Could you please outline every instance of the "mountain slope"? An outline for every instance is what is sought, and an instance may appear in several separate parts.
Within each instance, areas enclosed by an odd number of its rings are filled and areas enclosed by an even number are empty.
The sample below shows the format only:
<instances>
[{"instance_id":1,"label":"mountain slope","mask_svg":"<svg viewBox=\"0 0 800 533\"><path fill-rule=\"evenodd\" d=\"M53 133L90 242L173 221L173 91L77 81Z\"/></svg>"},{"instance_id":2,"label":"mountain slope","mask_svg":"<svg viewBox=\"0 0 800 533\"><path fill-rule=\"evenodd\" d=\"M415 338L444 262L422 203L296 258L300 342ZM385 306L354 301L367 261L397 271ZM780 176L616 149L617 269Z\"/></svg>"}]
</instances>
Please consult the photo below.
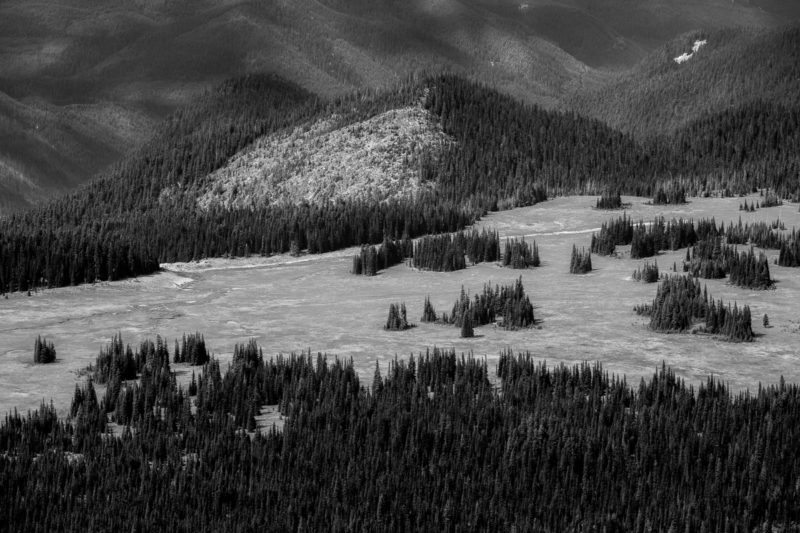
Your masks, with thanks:
<instances>
[{"instance_id":1,"label":"mountain slope","mask_svg":"<svg viewBox=\"0 0 800 533\"><path fill-rule=\"evenodd\" d=\"M582 113L599 119L614 127L641 137L670 134L703 115L718 113L750 103L762 101L792 107L800 105L800 25L763 32L741 29L710 32L691 32L662 47L632 70L608 85L585 94L577 94L565 105ZM682 55L691 53L694 43L706 41L690 58L682 62L675 61Z\"/></svg>"},{"instance_id":2,"label":"mountain slope","mask_svg":"<svg viewBox=\"0 0 800 533\"><path fill-rule=\"evenodd\" d=\"M0 153L0 167L5 168L5 191L15 191L22 203L72 187L150 136L149 126L224 79L250 72L273 72L323 97L342 95L360 88L390 88L411 73L448 71L468 75L527 102L556 106L565 95L596 89L610 77L606 69L627 69L675 35L697 28L711 29L744 23L758 27L772 27L794 13L791 0L764 0L742 4L719 0L651 0L632 2L628 0L345 0L175 1L65 0L57 2L4 1L0 6L0 90L21 105L60 117L60 127L79 131L73 146L58 146L43 162L37 161L44 145L54 145L29 125L7 120L0 124L0 136L16 139L15 154ZM88 120L92 127L79 127Z\"/></svg>"},{"instance_id":3,"label":"mountain slope","mask_svg":"<svg viewBox=\"0 0 800 533\"><path fill-rule=\"evenodd\" d=\"M34 102L26 104L0 93L0 213L9 212L42 200L55 193L71 190L139 144L148 133L150 122L136 114L130 114L124 109L109 103L100 105L76 105L60 107Z\"/></svg>"},{"instance_id":4,"label":"mountain slope","mask_svg":"<svg viewBox=\"0 0 800 533\"><path fill-rule=\"evenodd\" d=\"M102 175L68 195L29 212L0 221L0 291L125 278L155 271L160 263L231 255L270 254L302 250L317 253L358 245L459 229L471 224L488 211L534 204L553 194L595 194L609 190L650 196L659 188L677 184L696 195L717 189L743 193L755 187L769 187L784 195L799 195L795 178L800 169L800 111L765 103L705 117L674 135L642 143L598 121L525 104L486 86L451 75L406 81L390 91L359 93L325 102L293 84L275 77L251 76L228 81L164 121L153 140ZM349 172L339 180L329 178L343 168Z\"/></svg>"},{"instance_id":5,"label":"mountain slope","mask_svg":"<svg viewBox=\"0 0 800 533\"><path fill-rule=\"evenodd\" d=\"M423 165L432 159L436 159L449 141L435 117L419 105L387 111L369 119L352 124L342 124L344 118L335 115L281 134L271 134L261 138L235 156L222 168L208 175L197 204L205 210L218 205L227 208L301 202L320 203L354 200L382 200L416 194L433 185L423 180Z\"/></svg>"}]
</instances>

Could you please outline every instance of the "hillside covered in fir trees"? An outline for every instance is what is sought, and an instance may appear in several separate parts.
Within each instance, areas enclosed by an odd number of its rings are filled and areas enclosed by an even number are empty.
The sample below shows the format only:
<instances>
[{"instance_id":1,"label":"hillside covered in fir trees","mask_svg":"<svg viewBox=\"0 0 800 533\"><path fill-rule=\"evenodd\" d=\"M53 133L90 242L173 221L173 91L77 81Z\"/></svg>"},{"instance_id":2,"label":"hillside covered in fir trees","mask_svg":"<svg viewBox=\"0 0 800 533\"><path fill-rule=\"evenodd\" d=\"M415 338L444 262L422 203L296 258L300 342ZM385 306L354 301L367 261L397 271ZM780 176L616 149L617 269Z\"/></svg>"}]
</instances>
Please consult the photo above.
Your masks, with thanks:
<instances>
[{"instance_id":1,"label":"hillside covered in fir trees","mask_svg":"<svg viewBox=\"0 0 800 533\"><path fill-rule=\"evenodd\" d=\"M75 192L32 211L0 220L0 288L3 292L124 278L156 271L160 263L219 256L268 255L293 251L324 252L349 246L458 230L491 210L530 205L556 194L576 193L601 194L610 190L653 197L660 189L681 189L693 194L748 191L764 186L785 197L798 195L797 183L789 178L800 168L800 110L764 103L705 117L661 142L641 143L594 120L529 106L479 84L454 76L410 79L390 91L362 93L332 101L323 100L290 83L271 76L250 76L227 82L164 122L153 140L107 173ZM290 203L282 202L250 206L199 204L199 198L214 188L212 173L262 137L304 127L335 115L339 125L356 124L389 110L421 106L450 140L418 160L418 176L427 186L410 195L386 198Z\"/></svg>"}]
</instances>

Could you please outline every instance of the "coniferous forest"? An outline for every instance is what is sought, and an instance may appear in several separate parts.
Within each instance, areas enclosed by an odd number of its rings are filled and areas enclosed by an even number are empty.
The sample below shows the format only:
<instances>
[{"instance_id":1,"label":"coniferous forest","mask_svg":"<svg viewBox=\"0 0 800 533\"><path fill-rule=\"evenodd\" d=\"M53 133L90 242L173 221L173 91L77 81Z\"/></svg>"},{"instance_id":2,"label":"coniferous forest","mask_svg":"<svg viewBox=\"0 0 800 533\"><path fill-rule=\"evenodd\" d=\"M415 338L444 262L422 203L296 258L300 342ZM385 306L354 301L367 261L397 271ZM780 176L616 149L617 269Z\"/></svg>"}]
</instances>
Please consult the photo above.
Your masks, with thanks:
<instances>
[{"instance_id":1,"label":"coniferous forest","mask_svg":"<svg viewBox=\"0 0 800 533\"><path fill-rule=\"evenodd\" d=\"M800 123L796 110L759 103L701 118L669 139L643 144L594 120L526 105L470 80L450 75L407 81L390 90L353 95L327 102L275 76L251 75L226 82L163 122L152 141L77 191L27 212L0 221L0 290L6 292L119 279L155 272L161 263L220 256L265 255L304 250L314 254L346 247L459 230L489 211L533 204L555 194L617 192L655 197L655 203L680 201L685 195L727 190L740 193L766 188L781 197L798 196L797 183L789 179L800 167ZM414 197L384 201L351 200L329 204L267 205L244 208L198 208L197 198L210 174L258 137L336 114L353 123L383 111L422 102L453 140L438 159L426 160L422 172L435 187ZM756 127L760 135L746 135Z\"/></svg>"},{"instance_id":2,"label":"coniferous forest","mask_svg":"<svg viewBox=\"0 0 800 533\"><path fill-rule=\"evenodd\" d=\"M701 196L763 194L756 204L741 204L741 216L800 197L800 109L758 99L704 115L666 134L642 139L573 112L531 105L459 75L412 76L393 87L325 99L274 75L249 75L225 81L161 123L152 140L76 191L0 221L0 294L123 279L155 273L165 263L224 257L318 254L353 247L352 262L336 268L346 289L370 284L389 291L390 267L404 263L416 269L401 281L461 276L461 291L449 311L435 308L426 295L417 328L400 296L381 297L379 316L363 317L382 340L371 382L357 372L353 360L311 352L267 357L254 338L235 346L223 365L199 330L171 340L158 336L128 345L118 332L84 370L64 417L51 402L27 413L9 412L0 423L0 529L10 531L489 531L778 532L800 530L800 386L784 383L735 394L714 377L692 386L669 369L669 353L651 376L633 384L595 364L547 366L550 317L569 315L562 309L540 311L522 282L548 274L535 240L509 238L502 247L499 231L473 228L492 212L537 204L562 195L587 195L598 210L623 210L622 194L651 198L650 205L680 206ZM608 264L624 260L617 247L630 245L630 259L647 259L630 276L648 286L628 282L629 265L618 279L628 290L656 292L651 302L634 307L645 335L690 334L727 347L786 332L787 319L750 301L764 329L754 328L748 304L714 298L699 279L723 279L746 291L775 288L765 248L781 267L800 267L800 234L780 221L719 224L712 218L633 220L625 213L603 223L587 249L573 244L569 267L552 268L569 286L562 301L610 279ZM325 123L356 127L388 111L408 108L423 114L442 145L415 160L411 192L380 198L380 188L337 200L266 201L245 206L198 201L214 184L212 176L268 134L291 139ZM435 348L384 364L390 342L445 326L465 346L476 347L494 335L539 346L544 353L502 351L492 365L482 356ZM507 285L488 283L471 295L463 281L484 273L480 263L496 272L522 274ZM682 275L667 276L651 257L685 248ZM34 343L33 364L56 362L55 344L39 335ZM556 235L583 233L571 227L536 237L549 256ZM58 364L34 369L41 373L57 370L68 350L60 348ZM26 340L25 364L32 362Z\"/></svg>"},{"instance_id":3,"label":"coniferous forest","mask_svg":"<svg viewBox=\"0 0 800 533\"><path fill-rule=\"evenodd\" d=\"M323 530L332 531L360 530L489 531L505 530L744 531L794 530L800 523L799 498L800 387L783 384L735 395L713 377L694 390L664 366L635 386L605 372L599 364L547 367L528 354L502 353L495 373L484 360L435 349L377 369L371 385L362 384L350 362L307 354L265 359L257 344L238 345L227 373L212 358L190 391L176 384L166 348L148 355L136 381L98 395L91 381L76 389L69 419L59 419L52 404L27 414L10 413L0 425L0 519L7 531L170 530L249 530L255 525L267 531ZM282 429L257 428L258 406L275 404L286 419ZM109 418L121 426L121 434L108 434Z\"/></svg>"}]
</instances>

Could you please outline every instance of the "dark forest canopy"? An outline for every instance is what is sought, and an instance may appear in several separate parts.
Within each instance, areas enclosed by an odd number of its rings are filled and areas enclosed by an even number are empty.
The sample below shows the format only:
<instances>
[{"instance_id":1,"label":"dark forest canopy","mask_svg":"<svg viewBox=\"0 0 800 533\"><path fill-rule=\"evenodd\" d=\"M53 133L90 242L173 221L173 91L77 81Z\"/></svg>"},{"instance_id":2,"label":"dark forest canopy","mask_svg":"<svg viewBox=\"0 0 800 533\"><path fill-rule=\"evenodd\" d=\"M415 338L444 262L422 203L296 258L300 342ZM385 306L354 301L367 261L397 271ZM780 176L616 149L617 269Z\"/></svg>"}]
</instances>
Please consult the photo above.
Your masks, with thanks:
<instances>
[{"instance_id":1,"label":"dark forest canopy","mask_svg":"<svg viewBox=\"0 0 800 533\"><path fill-rule=\"evenodd\" d=\"M636 385L609 374L598 364L547 367L528 354L502 353L497 367L497 390L485 360L436 349L377 369L371 387L364 386L350 362L305 354L266 359L254 341L237 346L227 372L213 359L187 390L178 385L166 357L150 357L138 372L138 379L108 388L101 398L90 381L77 389L68 420L59 419L52 404L27 415L9 414L0 424L0 522L7 531L153 531L157 530L226 531L264 530L567 531L789 531L800 526L800 454L800 387L783 383L736 395L712 377L694 389L664 366ZM256 415L264 404L276 406L286 419L282 430L257 430ZM106 435L108 418L123 426L119 436Z\"/></svg>"},{"instance_id":2,"label":"dark forest canopy","mask_svg":"<svg viewBox=\"0 0 800 533\"><path fill-rule=\"evenodd\" d=\"M765 186L780 196L798 195L795 177L800 169L800 111L767 103L752 103L714 115L704 116L669 138L642 143L595 120L527 105L471 81L452 75L407 80L388 92L355 94L329 103L277 77L252 75L226 82L165 122L152 141L99 178L72 193L29 212L0 221L0 292L118 279L155 272L161 263L217 256L265 255L303 250L316 254L354 245L377 244L384 240L455 231L468 226L488 211L534 204L558 193L598 194L608 190L651 197L660 188L678 187L692 194L719 191L747 192ZM346 200L333 203L199 209L196 201L210 174L260 136L288 130L337 113L347 124L366 119L386 110L422 104L453 140L438 158L424 160L421 177L434 185L431 191L409 198L388 201Z\"/></svg>"}]
</instances>

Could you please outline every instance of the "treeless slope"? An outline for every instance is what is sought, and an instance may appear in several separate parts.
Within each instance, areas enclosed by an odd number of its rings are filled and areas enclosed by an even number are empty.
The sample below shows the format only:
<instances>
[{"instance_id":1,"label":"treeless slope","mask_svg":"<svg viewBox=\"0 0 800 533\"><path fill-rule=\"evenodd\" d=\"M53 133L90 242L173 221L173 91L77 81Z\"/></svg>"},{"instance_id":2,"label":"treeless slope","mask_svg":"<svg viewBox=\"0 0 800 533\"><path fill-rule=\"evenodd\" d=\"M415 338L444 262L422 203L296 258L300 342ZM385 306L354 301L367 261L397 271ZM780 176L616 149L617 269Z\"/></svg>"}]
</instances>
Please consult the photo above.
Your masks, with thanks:
<instances>
[{"instance_id":1,"label":"treeless slope","mask_svg":"<svg viewBox=\"0 0 800 533\"><path fill-rule=\"evenodd\" d=\"M441 129L440 123L427 111L418 106L387 111L367 120L343 125L341 118L335 116L296 129L289 134L266 135L232 158L227 165L211 174L205 181L205 188L197 202L202 208L220 204L226 208L256 206L273 203L319 203L350 199L379 200L412 194L423 188L433 187L422 176L423 160L436 157L450 141Z\"/></svg>"}]
</instances>

